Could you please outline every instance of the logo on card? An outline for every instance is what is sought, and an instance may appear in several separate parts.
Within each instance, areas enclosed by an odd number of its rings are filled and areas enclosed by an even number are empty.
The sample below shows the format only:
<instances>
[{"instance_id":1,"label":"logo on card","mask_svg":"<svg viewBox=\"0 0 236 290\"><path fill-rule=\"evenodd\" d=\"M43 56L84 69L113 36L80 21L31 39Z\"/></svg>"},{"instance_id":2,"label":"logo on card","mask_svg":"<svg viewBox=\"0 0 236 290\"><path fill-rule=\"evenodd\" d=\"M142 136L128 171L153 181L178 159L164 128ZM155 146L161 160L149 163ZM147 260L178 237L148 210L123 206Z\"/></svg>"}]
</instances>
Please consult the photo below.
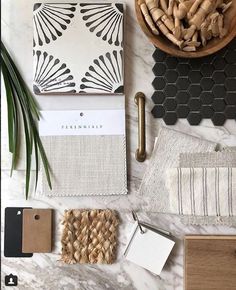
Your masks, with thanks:
<instances>
[{"instance_id":1,"label":"logo on card","mask_svg":"<svg viewBox=\"0 0 236 290\"><path fill-rule=\"evenodd\" d=\"M64 124L66 125L61 125L61 129L69 129L73 130L74 128L74 130L81 129L102 129L103 127L102 125L90 124L87 125L83 124L84 125L80 124Z\"/></svg>"},{"instance_id":2,"label":"logo on card","mask_svg":"<svg viewBox=\"0 0 236 290\"><path fill-rule=\"evenodd\" d=\"M5 278L5 286L17 286L18 282L18 277L16 275L10 274L8 275L6 275Z\"/></svg>"}]
</instances>

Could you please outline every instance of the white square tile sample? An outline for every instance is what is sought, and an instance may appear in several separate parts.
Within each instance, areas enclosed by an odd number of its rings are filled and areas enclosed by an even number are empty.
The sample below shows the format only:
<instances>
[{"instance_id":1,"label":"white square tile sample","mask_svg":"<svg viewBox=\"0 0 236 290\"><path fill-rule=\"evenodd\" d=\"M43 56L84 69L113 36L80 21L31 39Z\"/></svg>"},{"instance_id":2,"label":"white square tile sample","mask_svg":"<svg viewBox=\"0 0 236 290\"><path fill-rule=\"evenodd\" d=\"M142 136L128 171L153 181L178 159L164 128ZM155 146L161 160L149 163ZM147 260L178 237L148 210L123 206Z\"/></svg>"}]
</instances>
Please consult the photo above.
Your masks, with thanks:
<instances>
[{"instance_id":1,"label":"white square tile sample","mask_svg":"<svg viewBox=\"0 0 236 290\"><path fill-rule=\"evenodd\" d=\"M36 3L34 6L33 16L34 32L34 46L33 50L34 58L34 73L33 90L37 94L121 94L124 92L123 75L123 14L124 9L123 4L103 3Z\"/></svg>"}]
</instances>

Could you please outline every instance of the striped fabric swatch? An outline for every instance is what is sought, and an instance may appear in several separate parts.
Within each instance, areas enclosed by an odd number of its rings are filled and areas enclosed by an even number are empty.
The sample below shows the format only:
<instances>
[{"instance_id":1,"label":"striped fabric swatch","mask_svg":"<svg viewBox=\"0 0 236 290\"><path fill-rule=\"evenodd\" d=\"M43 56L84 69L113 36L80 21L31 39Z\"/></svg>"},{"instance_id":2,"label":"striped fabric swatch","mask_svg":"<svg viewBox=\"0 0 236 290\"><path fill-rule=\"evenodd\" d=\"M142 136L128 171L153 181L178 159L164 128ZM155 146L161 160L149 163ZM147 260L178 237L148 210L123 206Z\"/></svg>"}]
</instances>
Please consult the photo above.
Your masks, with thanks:
<instances>
[{"instance_id":1,"label":"striped fabric swatch","mask_svg":"<svg viewBox=\"0 0 236 290\"><path fill-rule=\"evenodd\" d=\"M169 191L170 212L174 214L197 216L214 216L231 217L236 216L236 168L214 167L216 168L176 168L168 169L167 172L166 184Z\"/></svg>"}]
</instances>

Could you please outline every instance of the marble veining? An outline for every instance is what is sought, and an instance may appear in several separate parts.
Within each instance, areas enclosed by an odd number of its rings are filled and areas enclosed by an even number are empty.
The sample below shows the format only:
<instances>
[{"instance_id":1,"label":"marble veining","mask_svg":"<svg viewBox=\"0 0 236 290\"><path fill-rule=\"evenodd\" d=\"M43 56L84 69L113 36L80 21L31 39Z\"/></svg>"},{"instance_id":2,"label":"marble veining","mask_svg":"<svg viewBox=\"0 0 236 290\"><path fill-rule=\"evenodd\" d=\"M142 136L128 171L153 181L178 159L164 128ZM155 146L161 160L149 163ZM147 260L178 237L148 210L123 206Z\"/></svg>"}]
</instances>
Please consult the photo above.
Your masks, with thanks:
<instances>
[{"instance_id":1,"label":"marble veining","mask_svg":"<svg viewBox=\"0 0 236 290\"><path fill-rule=\"evenodd\" d=\"M36 254L31 258L24 259L2 258L2 285L4 290L4 276L10 273L18 275L19 283L15 289L66 290L78 289L83 290L183 290L183 238L185 234L236 234L236 229L232 227L216 226L186 226L182 224L179 217L155 213L146 212L142 210L142 199L138 197L137 192L150 157L159 128L165 124L160 120L154 120L150 112L153 106L151 99L153 91L151 84L153 77L152 68L154 64L152 57L154 49L143 34L136 21L133 1L125 0L126 7L125 46L125 74L127 125L127 146L129 193L126 204L118 200L113 206L119 210L121 221L119 232L119 240L118 257L116 263L108 266L86 265L63 265L60 261L60 245L61 221L64 209L69 208L93 208L102 206L98 198L90 199L82 198L45 198L33 193L29 200L25 201L24 196L24 171L16 171L11 179L8 171L2 171L2 242L3 238L4 208L8 206L28 206L45 208L50 207L55 209L55 246L51 254ZM123 254L132 224L132 219L129 208L139 209L139 215L141 219L172 232L176 239L176 245L160 277L156 276L145 270L125 260ZM30 88L32 83L32 12L34 1L24 1L2 0L2 38L12 54ZM191 127L186 120L179 120L173 128L189 134L219 143L223 146L236 146L236 125L234 120L228 120L223 127L214 127L210 121L204 120L199 126ZM146 113L147 147L148 159L143 163L136 162L134 156L137 146L137 108L133 101L136 91L143 91L147 97ZM64 97L48 96L36 96L42 109L72 109L80 107L87 101L87 97L68 96ZM7 167L8 159L6 133L2 139L2 163ZM2 128L6 127L6 109L3 105ZM112 102L118 100L110 99L108 106L112 106ZM4 89L1 98L5 99ZM113 202L107 205L112 207ZM3 255L3 242L2 244L2 257Z\"/></svg>"}]
</instances>

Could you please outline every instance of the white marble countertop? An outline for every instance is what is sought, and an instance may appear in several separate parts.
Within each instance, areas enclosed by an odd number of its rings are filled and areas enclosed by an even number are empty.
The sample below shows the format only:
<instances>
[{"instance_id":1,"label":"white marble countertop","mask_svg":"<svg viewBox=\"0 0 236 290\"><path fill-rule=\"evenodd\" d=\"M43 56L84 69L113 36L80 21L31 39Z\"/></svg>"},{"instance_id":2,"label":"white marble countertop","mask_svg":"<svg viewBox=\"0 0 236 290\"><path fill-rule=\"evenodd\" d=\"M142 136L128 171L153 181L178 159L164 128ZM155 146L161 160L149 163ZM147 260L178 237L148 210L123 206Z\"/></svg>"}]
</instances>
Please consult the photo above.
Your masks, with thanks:
<instances>
[{"instance_id":1,"label":"white marble countertop","mask_svg":"<svg viewBox=\"0 0 236 290\"><path fill-rule=\"evenodd\" d=\"M54 208L56 213L55 222L55 247L52 254L35 254L32 258L22 259L2 258L2 284L6 274L12 273L17 275L19 280L17 289L57 289L103 290L107 289L114 290L183 290L183 244L182 239L185 234L236 234L236 229L232 227L216 226L184 226L178 217L154 213L146 213L141 210L139 214L141 219L163 228L172 232L177 241L176 245L160 277L155 276L149 272L125 260L122 255L130 230L132 218L128 209L132 207L139 208L142 202L136 195L150 156L159 128L163 124L161 120L154 120L150 113L152 106L151 97L153 90L151 83L154 77L152 71L154 63L152 56L154 48L148 41L136 22L133 1L125 0L126 6L126 35L125 54L127 129L128 176L129 184L129 195L127 199L127 207L119 210L121 218L118 258L116 263L108 266L84 265L64 265L58 261L60 257L60 222L64 209L87 207L94 208L99 206L99 199L73 198L60 198L52 199L32 196L28 201L24 200L24 171L15 172L11 179L9 172L4 170L2 174L2 224L5 206L28 206L45 208L49 207ZM24 1L2 0L2 39L9 49L25 79L30 87L32 82L32 8L34 1ZM228 146L236 146L236 125L234 120L227 121L224 127L214 127L210 121L205 120L197 127L189 126L186 120L179 120L173 128L192 135L201 137ZM145 163L138 163L134 157L137 145L137 108L133 101L135 93L142 90L147 96L146 116L147 130L147 147L148 157ZM88 100L82 96L68 96L64 97L46 96L36 96L42 109L71 109L80 108ZM6 135L2 139L2 164L8 164L8 155L6 151ZM2 121L2 128L6 127L6 112L3 104ZM5 95L3 91L2 100L4 104ZM3 223L2 225L2 238L3 236ZM52 0L48 2L56 2Z\"/></svg>"}]
</instances>

